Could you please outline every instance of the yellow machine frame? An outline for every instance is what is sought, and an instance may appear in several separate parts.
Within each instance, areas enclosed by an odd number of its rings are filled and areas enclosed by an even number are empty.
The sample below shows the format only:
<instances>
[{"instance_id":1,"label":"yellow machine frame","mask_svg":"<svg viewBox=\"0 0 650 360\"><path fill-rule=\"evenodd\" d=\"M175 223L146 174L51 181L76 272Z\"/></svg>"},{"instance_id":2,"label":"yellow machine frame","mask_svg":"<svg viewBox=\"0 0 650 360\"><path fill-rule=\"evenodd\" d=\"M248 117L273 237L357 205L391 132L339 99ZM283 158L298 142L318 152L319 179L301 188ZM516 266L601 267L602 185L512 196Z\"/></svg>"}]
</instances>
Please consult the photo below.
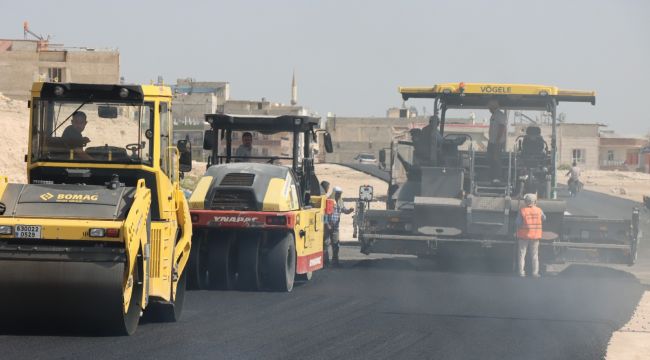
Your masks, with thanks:
<instances>
[{"instance_id":1,"label":"yellow machine frame","mask_svg":"<svg viewBox=\"0 0 650 360\"><path fill-rule=\"evenodd\" d=\"M144 272L142 276L143 287L142 298L136 299L144 311L151 298L163 302L173 302L176 297L177 285L189 258L191 243L192 229L188 204L180 187L180 171L178 149L170 144L164 152L161 148L161 104L167 104L168 118L166 132L172 140L173 126L171 114L172 91L168 86L144 85L140 87L144 97L144 102L154 103L153 135L151 139L153 146L153 159L161 159L153 162L151 166L139 164L114 164L104 163L40 161L28 162L27 167L28 182L32 183L31 174L33 170L40 167L97 169L138 170L154 174L156 194L152 194L144 179L138 180L132 207L124 221L86 220L64 218L12 217L0 217L0 225L14 225L25 224L42 226L43 238L54 243L60 240L80 242L98 240L89 236L88 229L94 227L119 229L119 236L105 241L123 243L127 256L125 273L122 285L125 312L129 309L133 279L134 268L140 264ZM157 196L160 218L151 219L152 196ZM32 88L32 100L40 99L44 83L35 83ZM34 130L32 121L35 109L35 101L31 101L30 112L30 135ZM0 199L8 184L7 177L0 177ZM32 159L32 142L29 141L27 159ZM11 237L13 235L0 235L0 240Z\"/></svg>"}]
</instances>

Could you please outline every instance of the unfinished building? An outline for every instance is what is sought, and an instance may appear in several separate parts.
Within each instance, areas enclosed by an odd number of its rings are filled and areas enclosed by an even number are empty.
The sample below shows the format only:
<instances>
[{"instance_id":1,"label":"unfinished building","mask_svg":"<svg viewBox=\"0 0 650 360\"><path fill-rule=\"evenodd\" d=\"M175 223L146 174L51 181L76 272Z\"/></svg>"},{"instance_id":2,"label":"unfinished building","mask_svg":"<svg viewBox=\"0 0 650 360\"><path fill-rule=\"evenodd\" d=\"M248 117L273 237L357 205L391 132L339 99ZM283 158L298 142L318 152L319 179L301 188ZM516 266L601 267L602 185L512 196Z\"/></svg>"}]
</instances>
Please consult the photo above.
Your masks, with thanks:
<instances>
[{"instance_id":1,"label":"unfinished building","mask_svg":"<svg viewBox=\"0 0 650 360\"><path fill-rule=\"evenodd\" d=\"M50 45L48 40L28 40L0 39L0 92L10 98L27 101L33 81L93 83L120 83L119 51L109 49L103 50L91 48L73 48L60 45Z\"/></svg>"}]
</instances>

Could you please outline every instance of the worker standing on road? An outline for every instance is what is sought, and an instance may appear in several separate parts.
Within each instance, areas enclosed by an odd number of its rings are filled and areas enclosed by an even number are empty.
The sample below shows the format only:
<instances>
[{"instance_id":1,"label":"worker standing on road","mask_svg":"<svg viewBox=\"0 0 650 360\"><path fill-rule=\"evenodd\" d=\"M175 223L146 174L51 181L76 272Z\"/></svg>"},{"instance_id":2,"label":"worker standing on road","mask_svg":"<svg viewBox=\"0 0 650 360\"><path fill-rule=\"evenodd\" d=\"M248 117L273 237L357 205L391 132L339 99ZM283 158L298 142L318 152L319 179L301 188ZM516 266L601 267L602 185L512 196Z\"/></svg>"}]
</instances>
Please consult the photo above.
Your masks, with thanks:
<instances>
[{"instance_id":1,"label":"worker standing on road","mask_svg":"<svg viewBox=\"0 0 650 360\"><path fill-rule=\"evenodd\" d=\"M568 172L567 172L566 176L569 176L569 179L567 183L570 192L573 197L580 189L580 177L581 169L577 166L577 162L573 161L572 166Z\"/></svg>"},{"instance_id":2,"label":"worker standing on road","mask_svg":"<svg viewBox=\"0 0 650 360\"><path fill-rule=\"evenodd\" d=\"M324 229L323 244L323 248L324 266L326 267L330 265L329 259L330 259L329 255L330 251L329 250L331 242L330 239L330 235L328 223L328 216L332 213L334 206L334 199L329 199L330 183L324 180L320 182L321 191L321 195L325 196L326 200L326 205L323 222L325 225Z\"/></svg>"},{"instance_id":3,"label":"worker standing on road","mask_svg":"<svg viewBox=\"0 0 650 360\"><path fill-rule=\"evenodd\" d=\"M536 206L536 194L525 194L524 199L526 206L520 209L516 222L517 226L518 250L518 264L519 276L525 277L525 261L527 249L530 249L530 253L532 272L532 277L539 277L539 244L542 237L542 223L546 220L546 216L540 208Z\"/></svg>"},{"instance_id":4,"label":"worker standing on road","mask_svg":"<svg viewBox=\"0 0 650 360\"><path fill-rule=\"evenodd\" d=\"M332 249L332 266L339 266L339 229L341 213L345 214L349 214L353 212L355 208L346 208L342 196L342 189L336 185L333 190L333 198L334 202L331 214L327 215L326 228L330 236L329 236Z\"/></svg>"}]
</instances>

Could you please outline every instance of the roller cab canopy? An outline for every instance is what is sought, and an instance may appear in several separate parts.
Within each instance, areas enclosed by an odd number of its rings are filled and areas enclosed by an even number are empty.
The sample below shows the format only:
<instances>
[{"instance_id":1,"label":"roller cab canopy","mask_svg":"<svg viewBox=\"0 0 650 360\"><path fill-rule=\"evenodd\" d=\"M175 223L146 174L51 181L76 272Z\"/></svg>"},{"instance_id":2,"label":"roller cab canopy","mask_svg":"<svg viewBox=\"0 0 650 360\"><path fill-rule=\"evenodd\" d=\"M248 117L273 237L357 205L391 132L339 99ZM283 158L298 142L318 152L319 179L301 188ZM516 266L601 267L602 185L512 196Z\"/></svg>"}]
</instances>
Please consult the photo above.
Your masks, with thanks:
<instances>
[{"instance_id":1,"label":"roller cab canopy","mask_svg":"<svg viewBox=\"0 0 650 360\"><path fill-rule=\"evenodd\" d=\"M562 102L586 102L595 105L595 91L563 90L555 86L520 84L476 83L462 83L446 83L435 85L431 87L398 87L404 100L415 98L428 98L439 99L448 108L487 108L490 101L494 99L499 102L500 107L514 109L545 110L552 99L557 103Z\"/></svg>"},{"instance_id":2,"label":"roller cab canopy","mask_svg":"<svg viewBox=\"0 0 650 360\"><path fill-rule=\"evenodd\" d=\"M95 102L118 101L133 103L143 102L145 96L172 97L171 90L168 86L150 85L133 85L109 84L64 83L35 82L32 87L32 94L33 98L39 98L43 100L55 100L59 101L74 100L78 100Z\"/></svg>"},{"instance_id":3,"label":"roller cab canopy","mask_svg":"<svg viewBox=\"0 0 650 360\"><path fill-rule=\"evenodd\" d=\"M243 115L221 114L206 114L205 119L213 129L221 129L237 131L258 131L262 133L291 132L303 132L312 130L318 126L319 122L319 118L303 115L283 115L279 116L261 115Z\"/></svg>"}]
</instances>

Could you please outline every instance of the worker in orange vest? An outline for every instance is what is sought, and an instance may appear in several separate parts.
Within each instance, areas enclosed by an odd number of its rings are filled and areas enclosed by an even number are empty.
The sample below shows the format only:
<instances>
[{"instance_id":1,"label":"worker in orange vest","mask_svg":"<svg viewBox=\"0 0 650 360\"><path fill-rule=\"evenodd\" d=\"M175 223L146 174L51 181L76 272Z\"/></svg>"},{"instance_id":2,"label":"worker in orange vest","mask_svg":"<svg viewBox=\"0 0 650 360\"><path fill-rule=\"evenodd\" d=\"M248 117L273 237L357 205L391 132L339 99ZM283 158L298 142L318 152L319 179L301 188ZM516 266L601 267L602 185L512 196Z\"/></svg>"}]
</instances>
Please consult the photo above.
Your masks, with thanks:
<instances>
[{"instance_id":1,"label":"worker in orange vest","mask_svg":"<svg viewBox=\"0 0 650 360\"><path fill-rule=\"evenodd\" d=\"M519 276L523 277L526 275L524 269L527 250L530 249L530 253L532 272L532 277L539 277L539 244L543 234L542 224L546 219L544 212L536 206L537 198L535 194L526 194L524 197L525 206L520 209L516 220L518 244L518 262Z\"/></svg>"}]
</instances>

